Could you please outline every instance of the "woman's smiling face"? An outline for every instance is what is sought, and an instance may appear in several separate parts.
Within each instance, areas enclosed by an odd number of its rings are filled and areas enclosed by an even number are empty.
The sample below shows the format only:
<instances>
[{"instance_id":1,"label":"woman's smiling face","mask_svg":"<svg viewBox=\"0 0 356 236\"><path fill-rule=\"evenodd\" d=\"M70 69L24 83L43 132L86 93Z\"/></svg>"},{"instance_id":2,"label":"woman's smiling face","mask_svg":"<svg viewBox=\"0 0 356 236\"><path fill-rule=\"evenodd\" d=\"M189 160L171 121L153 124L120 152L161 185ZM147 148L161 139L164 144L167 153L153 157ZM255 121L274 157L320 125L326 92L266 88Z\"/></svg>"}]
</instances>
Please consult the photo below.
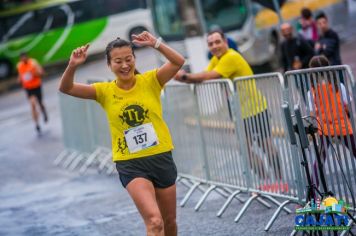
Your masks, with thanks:
<instances>
[{"instance_id":1,"label":"woman's smiling face","mask_svg":"<svg viewBox=\"0 0 356 236\"><path fill-rule=\"evenodd\" d=\"M122 46L124 47L113 48L110 53L110 62L109 66L111 70L116 76L119 80L124 81L128 81L134 78L135 66L135 58L132 50L131 47L126 46Z\"/></svg>"}]
</instances>

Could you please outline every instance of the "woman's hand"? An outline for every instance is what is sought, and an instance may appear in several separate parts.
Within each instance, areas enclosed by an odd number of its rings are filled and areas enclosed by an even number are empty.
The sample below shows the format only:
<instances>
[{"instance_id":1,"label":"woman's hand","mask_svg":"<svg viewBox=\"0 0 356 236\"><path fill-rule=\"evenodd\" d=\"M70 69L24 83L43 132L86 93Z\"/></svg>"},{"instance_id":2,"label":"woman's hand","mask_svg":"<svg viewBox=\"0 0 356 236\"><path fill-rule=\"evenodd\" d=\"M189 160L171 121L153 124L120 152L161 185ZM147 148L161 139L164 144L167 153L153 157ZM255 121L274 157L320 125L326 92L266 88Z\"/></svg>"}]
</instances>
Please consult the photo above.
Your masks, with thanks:
<instances>
[{"instance_id":1,"label":"woman's hand","mask_svg":"<svg viewBox=\"0 0 356 236\"><path fill-rule=\"evenodd\" d=\"M133 38L132 43L133 43L138 46L147 46L154 47L155 44L157 39L151 34L149 32L145 31L137 35L133 34L132 37Z\"/></svg>"},{"instance_id":2,"label":"woman's hand","mask_svg":"<svg viewBox=\"0 0 356 236\"><path fill-rule=\"evenodd\" d=\"M84 46L79 47L74 50L73 51L70 58L69 65L75 67L76 67L82 64L86 61L87 57L87 51L89 47L89 44L87 44Z\"/></svg>"}]
</instances>

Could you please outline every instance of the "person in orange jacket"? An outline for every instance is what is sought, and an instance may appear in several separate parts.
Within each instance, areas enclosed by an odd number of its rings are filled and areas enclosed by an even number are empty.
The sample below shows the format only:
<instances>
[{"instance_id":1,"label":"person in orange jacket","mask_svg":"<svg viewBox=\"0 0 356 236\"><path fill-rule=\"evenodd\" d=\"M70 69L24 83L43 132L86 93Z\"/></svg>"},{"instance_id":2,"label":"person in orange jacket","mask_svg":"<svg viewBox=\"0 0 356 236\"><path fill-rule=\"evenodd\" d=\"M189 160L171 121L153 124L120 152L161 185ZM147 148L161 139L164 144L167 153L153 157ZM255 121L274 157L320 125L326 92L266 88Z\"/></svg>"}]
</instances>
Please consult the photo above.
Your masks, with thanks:
<instances>
[{"instance_id":1,"label":"person in orange jacket","mask_svg":"<svg viewBox=\"0 0 356 236\"><path fill-rule=\"evenodd\" d=\"M327 151L330 144L329 137L339 139L356 159L356 144L354 138L352 126L349 115L348 104L352 99L348 97L346 89L343 83L335 78L335 75L327 74L325 77L320 74L316 79L318 81L311 81L311 89L308 93L308 97L309 107L311 111L315 111L315 115L318 122L318 133L320 137L321 152L321 156L325 162ZM321 55L322 56L314 56L310 61L309 68L330 66L329 60L325 56ZM315 174L317 169L317 167L315 162L314 167ZM316 175L316 181L318 185L318 179ZM324 144L324 140L326 140L326 145Z\"/></svg>"},{"instance_id":2,"label":"person in orange jacket","mask_svg":"<svg viewBox=\"0 0 356 236\"><path fill-rule=\"evenodd\" d=\"M39 117L37 109L38 105L43 115L44 121L47 122L48 121L48 117L46 109L42 101L41 78L43 76L44 72L43 68L39 64L35 59L28 57L27 53L21 53L19 63L17 64L18 76L18 80L26 92L31 106L32 117L35 123L35 128L39 134L41 130L39 123Z\"/></svg>"}]
</instances>

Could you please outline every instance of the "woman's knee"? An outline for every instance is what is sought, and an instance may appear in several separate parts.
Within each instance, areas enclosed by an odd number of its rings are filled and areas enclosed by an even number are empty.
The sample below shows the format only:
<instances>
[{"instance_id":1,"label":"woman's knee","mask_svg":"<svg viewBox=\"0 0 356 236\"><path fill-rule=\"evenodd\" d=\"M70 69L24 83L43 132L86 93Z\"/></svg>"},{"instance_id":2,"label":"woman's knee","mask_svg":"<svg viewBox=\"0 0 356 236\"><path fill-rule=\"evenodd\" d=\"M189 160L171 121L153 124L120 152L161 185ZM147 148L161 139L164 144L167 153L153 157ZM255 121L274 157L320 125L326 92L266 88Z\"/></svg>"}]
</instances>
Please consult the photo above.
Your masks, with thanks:
<instances>
[{"instance_id":1,"label":"woman's knee","mask_svg":"<svg viewBox=\"0 0 356 236\"><path fill-rule=\"evenodd\" d=\"M151 231L156 232L161 232L164 228L164 222L162 218L163 217L156 215L158 216L152 216L147 219L146 224L147 228Z\"/></svg>"}]
</instances>

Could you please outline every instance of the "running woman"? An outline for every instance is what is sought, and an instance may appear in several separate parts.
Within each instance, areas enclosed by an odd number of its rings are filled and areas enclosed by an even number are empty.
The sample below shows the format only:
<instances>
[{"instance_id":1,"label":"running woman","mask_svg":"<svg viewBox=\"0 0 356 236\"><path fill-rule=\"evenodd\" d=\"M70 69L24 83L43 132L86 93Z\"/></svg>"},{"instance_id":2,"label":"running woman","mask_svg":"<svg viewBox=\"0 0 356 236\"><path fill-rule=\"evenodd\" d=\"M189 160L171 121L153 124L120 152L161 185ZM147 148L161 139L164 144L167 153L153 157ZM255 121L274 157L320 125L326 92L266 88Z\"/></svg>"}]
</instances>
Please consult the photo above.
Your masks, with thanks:
<instances>
[{"instance_id":1,"label":"running woman","mask_svg":"<svg viewBox=\"0 0 356 236\"><path fill-rule=\"evenodd\" d=\"M176 214L176 184L177 170L172 158L172 152L173 146L169 130L162 117L162 109L160 99L160 93L165 84L177 73L184 63L184 58L178 53L162 42L161 37L157 39L147 31L137 35L132 35L134 44L138 46L149 46L159 51L168 61L159 68L140 74L135 69L136 58L133 51L131 43L118 38L109 43L106 48L107 64L117 79L110 82L100 82L89 85L73 82L76 69L85 62L89 45L83 46L73 50L67 67L60 81L59 90L64 93L75 97L96 100L106 111L111 131L113 160L116 166L122 184L126 189L133 200L145 223L147 235L177 235Z\"/></svg>"}]
</instances>

